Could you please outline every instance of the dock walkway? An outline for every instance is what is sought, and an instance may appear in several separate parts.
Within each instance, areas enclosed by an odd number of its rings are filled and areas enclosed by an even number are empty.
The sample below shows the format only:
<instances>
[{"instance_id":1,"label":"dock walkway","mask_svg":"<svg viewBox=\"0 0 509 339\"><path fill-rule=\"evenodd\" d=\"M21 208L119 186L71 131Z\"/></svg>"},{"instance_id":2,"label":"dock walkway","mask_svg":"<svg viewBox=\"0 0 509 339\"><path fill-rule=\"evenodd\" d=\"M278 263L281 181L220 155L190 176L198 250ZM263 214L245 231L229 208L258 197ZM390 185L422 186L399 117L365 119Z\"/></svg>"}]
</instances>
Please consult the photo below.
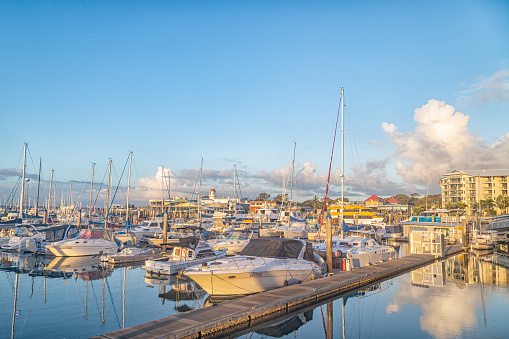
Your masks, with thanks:
<instances>
[{"instance_id":1,"label":"dock walkway","mask_svg":"<svg viewBox=\"0 0 509 339\"><path fill-rule=\"evenodd\" d=\"M463 247L460 244L446 247L444 256L439 258L433 255L416 254L347 272L342 271L330 276L300 284L260 293L229 301L223 302L217 305L198 309L108 333L94 337L98 339L129 338L216 338L230 335L298 310L342 294L389 279L463 251Z\"/></svg>"}]
</instances>

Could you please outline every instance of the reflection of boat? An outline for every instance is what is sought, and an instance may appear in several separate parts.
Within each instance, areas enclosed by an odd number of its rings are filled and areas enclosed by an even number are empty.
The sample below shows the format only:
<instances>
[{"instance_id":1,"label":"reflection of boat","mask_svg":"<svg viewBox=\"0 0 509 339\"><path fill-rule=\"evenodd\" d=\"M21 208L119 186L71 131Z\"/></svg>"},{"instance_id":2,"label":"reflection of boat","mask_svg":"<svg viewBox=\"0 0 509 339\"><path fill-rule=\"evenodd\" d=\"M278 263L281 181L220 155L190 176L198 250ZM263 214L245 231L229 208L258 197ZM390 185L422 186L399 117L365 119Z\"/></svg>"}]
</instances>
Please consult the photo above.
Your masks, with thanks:
<instances>
[{"instance_id":1,"label":"reflection of boat","mask_svg":"<svg viewBox=\"0 0 509 339\"><path fill-rule=\"evenodd\" d=\"M122 246L122 243L114 237L113 232L105 229L90 229L88 230L81 230L79 236L73 239L58 241L46 246L47 250L51 251L55 256L86 256L111 253L117 253Z\"/></svg>"},{"instance_id":2,"label":"reflection of boat","mask_svg":"<svg viewBox=\"0 0 509 339\"><path fill-rule=\"evenodd\" d=\"M309 321L313 319L313 310L309 310L305 312L284 320L255 331L256 333L273 337L279 338L289 334L295 331L305 324Z\"/></svg>"},{"instance_id":3,"label":"reflection of boat","mask_svg":"<svg viewBox=\"0 0 509 339\"><path fill-rule=\"evenodd\" d=\"M51 276L67 276L71 273L75 273L83 280L96 280L111 275L111 270L101 265L100 257L94 256L95 257L88 256L83 257L57 257L44 268L44 274Z\"/></svg>"},{"instance_id":4,"label":"reflection of boat","mask_svg":"<svg viewBox=\"0 0 509 339\"><path fill-rule=\"evenodd\" d=\"M147 260L142 268L153 274L163 274L172 275L184 270L189 267L197 265L221 258L226 255L226 251L215 251L204 241L200 241L197 237L179 238L179 243L174 245L171 255L163 258L152 260Z\"/></svg>"},{"instance_id":5,"label":"reflection of boat","mask_svg":"<svg viewBox=\"0 0 509 339\"><path fill-rule=\"evenodd\" d=\"M237 256L222 259L186 269L184 273L195 281L211 295L246 295L312 280L321 276L322 272L320 268L313 260L314 255L311 246L302 240L269 238L259 238L251 240L241 253Z\"/></svg>"},{"instance_id":6,"label":"reflection of boat","mask_svg":"<svg viewBox=\"0 0 509 339\"><path fill-rule=\"evenodd\" d=\"M207 293L201 288L193 281L181 277L171 284L171 290L159 294L159 296L168 300L175 301L185 301L196 300L204 298Z\"/></svg>"},{"instance_id":7,"label":"reflection of boat","mask_svg":"<svg viewBox=\"0 0 509 339\"><path fill-rule=\"evenodd\" d=\"M234 255L240 253L249 242L252 238L258 238L258 232L250 230L233 230L227 237L223 239L218 240L211 244L212 250L226 250L226 254L230 255Z\"/></svg>"}]
</instances>

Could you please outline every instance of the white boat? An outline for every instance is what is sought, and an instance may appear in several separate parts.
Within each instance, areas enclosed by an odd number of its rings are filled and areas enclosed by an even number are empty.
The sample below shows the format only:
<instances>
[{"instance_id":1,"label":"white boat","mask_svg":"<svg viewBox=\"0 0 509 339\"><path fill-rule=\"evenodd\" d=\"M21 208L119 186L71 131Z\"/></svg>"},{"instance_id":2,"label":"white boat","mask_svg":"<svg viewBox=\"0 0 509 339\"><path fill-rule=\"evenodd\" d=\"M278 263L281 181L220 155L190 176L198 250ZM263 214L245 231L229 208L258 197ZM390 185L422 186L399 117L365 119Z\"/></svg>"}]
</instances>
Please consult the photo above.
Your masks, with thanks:
<instances>
[{"instance_id":1,"label":"white boat","mask_svg":"<svg viewBox=\"0 0 509 339\"><path fill-rule=\"evenodd\" d=\"M123 247L122 242L115 238L112 231L101 229L90 229L88 230L81 230L79 234L76 238L55 242L48 245L46 247L53 255L61 257L62 256L84 256L99 255L111 253L116 253Z\"/></svg>"},{"instance_id":2,"label":"white boat","mask_svg":"<svg viewBox=\"0 0 509 339\"><path fill-rule=\"evenodd\" d=\"M312 280L322 275L322 271L317 263L313 262L314 257L311 245L302 240L292 239L264 238L257 238L251 240L241 253L237 256L217 260L201 265L191 267L185 270L183 274L191 278L211 295L247 295Z\"/></svg>"},{"instance_id":3,"label":"white boat","mask_svg":"<svg viewBox=\"0 0 509 339\"><path fill-rule=\"evenodd\" d=\"M343 270L349 271L350 270L368 266L394 259L398 256L393 246L380 245L373 238L358 236L348 236L344 238L336 237L332 237L332 251L334 256L340 260L341 268ZM325 256L326 244L322 242L314 245L315 252L319 253L323 256Z\"/></svg>"},{"instance_id":4,"label":"white boat","mask_svg":"<svg viewBox=\"0 0 509 339\"><path fill-rule=\"evenodd\" d=\"M171 255L155 260L146 260L145 265L141 267L151 274L162 275L171 275L182 271L191 266L197 265L221 258L226 255L226 251L215 251L204 241L200 241L198 237L179 238L179 243L174 245Z\"/></svg>"},{"instance_id":5,"label":"white boat","mask_svg":"<svg viewBox=\"0 0 509 339\"><path fill-rule=\"evenodd\" d=\"M226 238L218 240L214 242L210 245L213 250L226 250L226 255L234 255L239 253L243 250L250 240L254 238L258 238L258 232L250 230L233 230Z\"/></svg>"},{"instance_id":6,"label":"white boat","mask_svg":"<svg viewBox=\"0 0 509 339\"><path fill-rule=\"evenodd\" d=\"M143 222L138 226L134 227L131 231L135 234L138 242L145 240L150 237L161 235L163 232L163 220L148 220Z\"/></svg>"},{"instance_id":7,"label":"white boat","mask_svg":"<svg viewBox=\"0 0 509 339\"><path fill-rule=\"evenodd\" d=\"M308 233L310 230L306 221L299 210L293 208L294 209L283 210L280 215L280 218L274 227L270 228L262 229L259 231L261 237L278 237L283 238L304 239L308 239Z\"/></svg>"},{"instance_id":8,"label":"white boat","mask_svg":"<svg viewBox=\"0 0 509 339\"><path fill-rule=\"evenodd\" d=\"M24 225L15 227L14 235L10 237L6 244L2 245L0 249L10 251L29 252L37 252L41 248L40 244L42 243L45 238L45 234L39 231L32 225Z\"/></svg>"},{"instance_id":9,"label":"white boat","mask_svg":"<svg viewBox=\"0 0 509 339\"><path fill-rule=\"evenodd\" d=\"M101 262L107 262L110 264L117 264L137 262L144 261L150 259L155 259L163 256L162 252L156 252L150 248L142 249L135 247L125 247L120 252L111 254L104 254L100 256Z\"/></svg>"}]
</instances>

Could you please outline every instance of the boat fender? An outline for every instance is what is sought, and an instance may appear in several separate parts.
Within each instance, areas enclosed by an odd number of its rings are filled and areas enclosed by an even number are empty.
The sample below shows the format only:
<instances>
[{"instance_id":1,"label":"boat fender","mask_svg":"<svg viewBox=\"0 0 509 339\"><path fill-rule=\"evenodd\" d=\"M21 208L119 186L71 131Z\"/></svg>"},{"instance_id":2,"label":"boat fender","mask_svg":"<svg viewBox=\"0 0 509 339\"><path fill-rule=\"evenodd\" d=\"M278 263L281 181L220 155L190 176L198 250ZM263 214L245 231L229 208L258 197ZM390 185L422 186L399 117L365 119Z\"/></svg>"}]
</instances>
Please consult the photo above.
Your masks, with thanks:
<instances>
[{"instance_id":1,"label":"boat fender","mask_svg":"<svg viewBox=\"0 0 509 339\"><path fill-rule=\"evenodd\" d=\"M311 280L315 280L316 278L316 277L315 273L312 273L311 276Z\"/></svg>"},{"instance_id":2,"label":"boat fender","mask_svg":"<svg viewBox=\"0 0 509 339\"><path fill-rule=\"evenodd\" d=\"M285 280L284 282L284 286L288 286L289 285L288 280Z\"/></svg>"}]
</instances>

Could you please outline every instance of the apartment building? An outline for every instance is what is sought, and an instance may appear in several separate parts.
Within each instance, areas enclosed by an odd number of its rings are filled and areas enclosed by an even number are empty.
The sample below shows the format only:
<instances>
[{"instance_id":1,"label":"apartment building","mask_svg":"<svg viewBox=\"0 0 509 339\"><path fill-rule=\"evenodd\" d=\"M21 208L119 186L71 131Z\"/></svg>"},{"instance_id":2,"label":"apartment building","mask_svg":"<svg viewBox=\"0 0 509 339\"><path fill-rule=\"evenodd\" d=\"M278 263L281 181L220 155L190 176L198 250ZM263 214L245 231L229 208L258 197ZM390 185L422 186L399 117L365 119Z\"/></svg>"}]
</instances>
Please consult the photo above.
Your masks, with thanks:
<instances>
[{"instance_id":1,"label":"apartment building","mask_svg":"<svg viewBox=\"0 0 509 339\"><path fill-rule=\"evenodd\" d=\"M442 195L442 206L446 206L449 202L454 204L458 202L463 202L467 205L466 210L468 215L474 215L476 211L475 204L482 200L491 198L494 202L499 195L508 196L508 187L509 169L487 169L485 170L456 170L443 176L440 180L440 184Z\"/></svg>"}]
</instances>

